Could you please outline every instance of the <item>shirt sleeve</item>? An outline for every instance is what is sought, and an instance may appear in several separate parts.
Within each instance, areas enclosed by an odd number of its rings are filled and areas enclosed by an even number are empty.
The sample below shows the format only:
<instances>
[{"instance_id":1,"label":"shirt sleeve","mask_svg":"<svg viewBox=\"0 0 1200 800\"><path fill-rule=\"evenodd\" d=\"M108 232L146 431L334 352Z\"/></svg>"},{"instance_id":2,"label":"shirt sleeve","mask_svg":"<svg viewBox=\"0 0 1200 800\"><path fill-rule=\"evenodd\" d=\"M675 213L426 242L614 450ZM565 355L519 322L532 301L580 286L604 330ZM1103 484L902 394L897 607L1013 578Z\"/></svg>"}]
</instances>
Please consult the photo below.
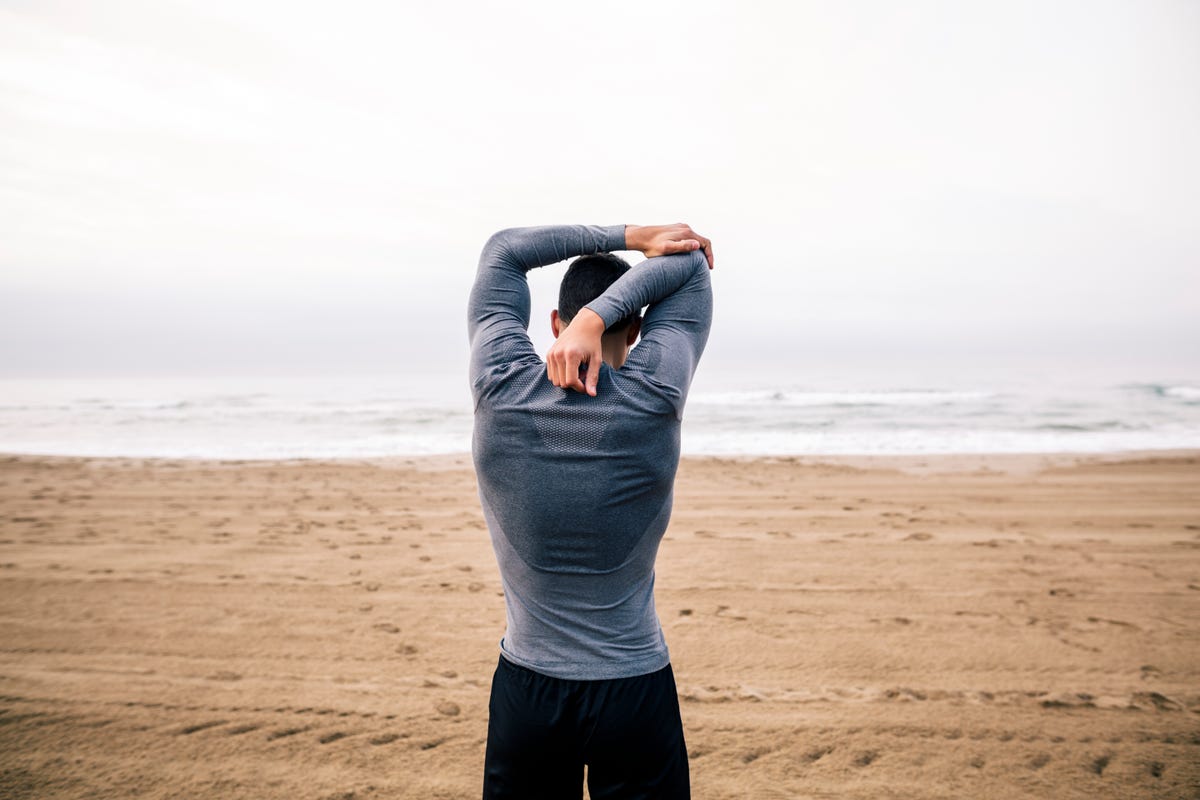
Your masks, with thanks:
<instances>
[{"instance_id":1,"label":"shirt sleeve","mask_svg":"<svg viewBox=\"0 0 1200 800\"><path fill-rule=\"evenodd\" d=\"M529 338L530 297L526 273L531 269L556 263L575 256L625 249L625 226L560 225L504 229L491 236L483 248L468 305L468 330L471 352L470 375L474 395L477 402L490 380L501 377L512 364L531 358L540 360Z\"/></svg>"},{"instance_id":2,"label":"shirt sleeve","mask_svg":"<svg viewBox=\"0 0 1200 800\"><path fill-rule=\"evenodd\" d=\"M643 319L640 342L632 349L622 370L640 374L648 390L653 391L669 403L677 418L682 419L683 409L693 376L708 339L712 318L712 289L707 261L701 250L689 253L654 257L633 267L598 298L586 306L599 315L608 327L646 306L650 306Z\"/></svg>"}]
</instances>

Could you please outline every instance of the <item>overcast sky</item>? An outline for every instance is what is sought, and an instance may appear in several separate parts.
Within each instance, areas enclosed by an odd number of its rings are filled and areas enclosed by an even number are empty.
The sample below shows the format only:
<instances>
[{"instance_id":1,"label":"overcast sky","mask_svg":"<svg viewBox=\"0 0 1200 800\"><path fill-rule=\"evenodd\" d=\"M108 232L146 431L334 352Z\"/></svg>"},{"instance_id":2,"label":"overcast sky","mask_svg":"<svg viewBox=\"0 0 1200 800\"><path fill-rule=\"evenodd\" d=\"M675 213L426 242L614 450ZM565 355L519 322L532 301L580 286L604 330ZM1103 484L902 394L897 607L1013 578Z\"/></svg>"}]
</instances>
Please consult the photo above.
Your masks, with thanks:
<instances>
[{"instance_id":1,"label":"overcast sky","mask_svg":"<svg viewBox=\"0 0 1200 800\"><path fill-rule=\"evenodd\" d=\"M480 246L498 228L549 223L688 222L714 240L716 309L709 370L761 362L798 371L820 364L1086 363L1195 376L1200 360L1200 5L1189 1L706 3L350 3L306 5L236 0L117 2L0 1L0 376L465 369L465 302ZM534 334L544 353L558 269L535 275Z\"/></svg>"}]
</instances>

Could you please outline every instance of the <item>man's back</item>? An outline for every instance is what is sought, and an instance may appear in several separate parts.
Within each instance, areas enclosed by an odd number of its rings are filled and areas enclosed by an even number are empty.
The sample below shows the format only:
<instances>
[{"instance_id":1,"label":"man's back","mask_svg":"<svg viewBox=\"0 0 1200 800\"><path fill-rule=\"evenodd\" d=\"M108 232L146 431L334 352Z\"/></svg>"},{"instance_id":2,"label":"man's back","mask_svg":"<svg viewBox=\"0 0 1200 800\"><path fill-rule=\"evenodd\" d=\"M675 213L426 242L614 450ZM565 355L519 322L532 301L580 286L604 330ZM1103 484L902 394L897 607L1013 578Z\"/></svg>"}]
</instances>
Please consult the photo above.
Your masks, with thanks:
<instances>
[{"instance_id":1,"label":"man's back","mask_svg":"<svg viewBox=\"0 0 1200 800\"><path fill-rule=\"evenodd\" d=\"M654 606L654 562L670 516L680 445L680 423L688 388L707 339L712 308L707 259L700 252L653 257L623 274L579 311L594 331L620 330L648 304L639 345L599 368L595 395L559 388L575 382L575 362L552 382L528 337L529 295L525 271L571 257L627 249L625 227L555 226L501 231L484 247L468 310L475 419L473 451L480 496L504 584L507 625L491 696L484 797L560 797L577 795L585 763L595 797L640 786L653 797L688 797L687 759L668 651ZM598 365L600 344L596 341L591 367ZM558 344L571 337L571 322Z\"/></svg>"},{"instance_id":2,"label":"man's back","mask_svg":"<svg viewBox=\"0 0 1200 800\"><path fill-rule=\"evenodd\" d=\"M672 488L679 456L679 422L670 406L648 394L636 372L602 367L597 397L562 390L549 383L542 363L514 365L501 387L477 409L474 453L482 503L501 571L509 614L502 651L510 660L545 674L574 679L600 679L642 674L661 668L670 660L653 604L654 561L671 512Z\"/></svg>"}]
</instances>

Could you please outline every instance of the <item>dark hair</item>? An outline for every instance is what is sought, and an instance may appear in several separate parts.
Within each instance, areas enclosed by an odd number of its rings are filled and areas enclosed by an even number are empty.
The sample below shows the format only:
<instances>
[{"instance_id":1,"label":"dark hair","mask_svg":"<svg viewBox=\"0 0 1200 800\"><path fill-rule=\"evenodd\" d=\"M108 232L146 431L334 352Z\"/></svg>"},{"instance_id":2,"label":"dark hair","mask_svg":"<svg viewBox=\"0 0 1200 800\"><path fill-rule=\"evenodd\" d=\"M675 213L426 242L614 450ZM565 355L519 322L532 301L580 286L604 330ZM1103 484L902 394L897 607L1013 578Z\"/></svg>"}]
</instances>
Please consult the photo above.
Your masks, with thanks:
<instances>
[{"instance_id":1,"label":"dark hair","mask_svg":"<svg viewBox=\"0 0 1200 800\"><path fill-rule=\"evenodd\" d=\"M562 279L559 292L558 311L560 319L569 324L580 309L598 297L631 267L624 259L610 253L600 253L579 257L571 263ZM627 327L639 315L636 313L609 326L605 332L619 331Z\"/></svg>"}]
</instances>

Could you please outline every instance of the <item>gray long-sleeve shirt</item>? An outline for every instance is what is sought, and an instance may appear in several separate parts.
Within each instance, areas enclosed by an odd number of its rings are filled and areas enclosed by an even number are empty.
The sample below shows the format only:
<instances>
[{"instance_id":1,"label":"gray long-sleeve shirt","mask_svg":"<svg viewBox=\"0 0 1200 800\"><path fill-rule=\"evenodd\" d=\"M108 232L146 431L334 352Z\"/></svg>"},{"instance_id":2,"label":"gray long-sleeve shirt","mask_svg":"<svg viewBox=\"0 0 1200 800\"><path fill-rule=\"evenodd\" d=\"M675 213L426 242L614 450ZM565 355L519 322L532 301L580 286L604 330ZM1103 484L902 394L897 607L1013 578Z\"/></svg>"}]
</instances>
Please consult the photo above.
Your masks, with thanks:
<instances>
[{"instance_id":1,"label":"gray long-sleeve shirt","mask_svg":"<svg viewBox=\"0 0 1200 800\"><path fill-rule=\"evenodd\" d=\"M508 625L500 644L502 655L512 662L552 677L585 680L631 677L657 671L670 660L654 604L654 562L669 519L680 450L680 422L689 385L708 336L713 308L707 261L701 252L650 258L632 268L588 306L609 326L648 305L640 340L619 370L602 365L596 397L554 387L528 336L530 302L526 271L579 255L625 249L624 227L567 226L509 229L493 235L483 249L469 303L470 375L475 408L473 451L481 502L501 573Z\"/></svg>"}]
</instances>

